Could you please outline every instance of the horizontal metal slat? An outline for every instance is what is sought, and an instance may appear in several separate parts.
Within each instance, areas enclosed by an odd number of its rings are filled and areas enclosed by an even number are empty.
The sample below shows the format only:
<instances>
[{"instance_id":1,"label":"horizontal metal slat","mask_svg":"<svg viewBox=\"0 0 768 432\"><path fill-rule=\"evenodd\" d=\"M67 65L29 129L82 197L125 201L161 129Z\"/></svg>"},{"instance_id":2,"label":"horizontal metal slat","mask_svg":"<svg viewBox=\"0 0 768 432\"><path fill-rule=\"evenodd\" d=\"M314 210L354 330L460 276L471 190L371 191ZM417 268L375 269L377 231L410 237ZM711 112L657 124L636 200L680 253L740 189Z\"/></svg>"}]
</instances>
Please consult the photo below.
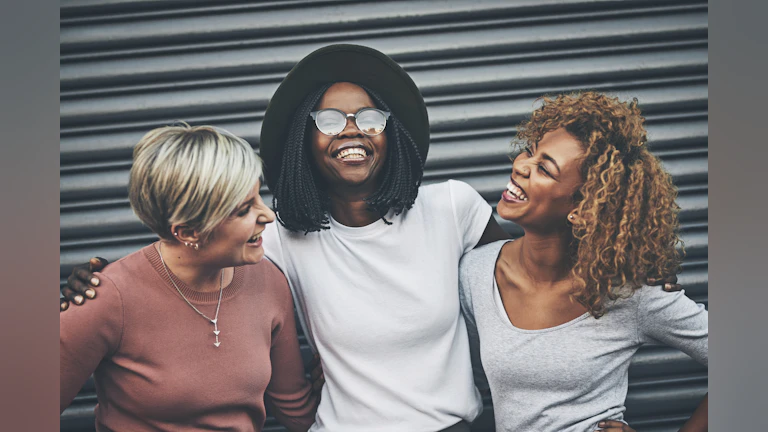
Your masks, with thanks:
<instances>
[{"instance_id":1,"label":"horizontal metal slat","mask_svg":"<svg viewBox=\"0 0 768 432\"><path fill-rule=\"evenodd\" d=\"M624 8L641 5L643 2L600 0L585 1L573 0L520 0L512 2L505 0L478 0L467 2L453 0L437 2L417 0L405 2L369 2L315 7L305 10L277 8L269 11L240 11L216 13L212 12L195 16L181 16L164 18L161 25L150 19L125 19L120 22L85 24L77 26L63 26L60 37L62 54L85 51L101 51L182 43L245 39L266 35L331 32L341 29L345 31L361 28L384 28L394 25L459 21L482 18L496 18L504 16L527 16L539 14L551 14L553 10L561 13L570 11Z\"/></svg>"},{"instance_id":2,"label":"horizontal metal slat","mask_svg":"<svg viewBox=\"0 0 768 432\"><path fill-rule=\"evenodd\" d=\"M654 40L679 41L692 36L706 36L707 14L703 12L691 12L686 14L667 16L637 17L528 26L477 29L426 34L355 39L355 42L375 48L390 55L408 69L411 63L432 59L476 57L484 54L498 57L501 53L534 52L556 49L572 49L583 46L593 48L601 45ZM146 83L154 84L164 81L199 80L213 77L238 75L252 77L277 73L283 75L306 54L328 43L315 42L308 44L280 46L265 46L234 49L171 54L164 56L87 61L61 64L60 75L62 92L71 89Z\"/></svg>"},{"instance_id":3,"label":"horizontal metal slat","mask_svg":"<svg viewBox=\"0 0 768 432\"><path fill-rule=\"evenodd\" d=\"M529 88L546 83L552 86L581 86L608 81L617 81L644 76L687 74L706 71L706 49L688 49L664 53L637 53L618 56L555 60L521 64L458 68L436 71L417 71L410 74L424 95L497 90L515 88ZM221 87L190 89L175 91L62 101L60 109L62 129L86 124L147 119L182 119L187 116L208 113L256 112L264 109L279 83L270 83ZM438 106L431 109L443 108Z\"/></svg>"},{"instance_id":4,"label":"horizontal metal slat","mask_svg":"<svg viewBox=\"0 0 768 432\"><path fill-rule=\"evenodd\" d=\"M430 119L431 131L436 132L465 129L476 129L500 127L515 125L529 116L536 106L532 97L511 100L487 101L457 105L444 105L428 107ZM618 86L615 90L605 92L625 100L637 97L644 115L675 111L689 111L701 109L706 109L708 93L706 84L694 84L625 90Z\"/></svg>"}]
</instances>

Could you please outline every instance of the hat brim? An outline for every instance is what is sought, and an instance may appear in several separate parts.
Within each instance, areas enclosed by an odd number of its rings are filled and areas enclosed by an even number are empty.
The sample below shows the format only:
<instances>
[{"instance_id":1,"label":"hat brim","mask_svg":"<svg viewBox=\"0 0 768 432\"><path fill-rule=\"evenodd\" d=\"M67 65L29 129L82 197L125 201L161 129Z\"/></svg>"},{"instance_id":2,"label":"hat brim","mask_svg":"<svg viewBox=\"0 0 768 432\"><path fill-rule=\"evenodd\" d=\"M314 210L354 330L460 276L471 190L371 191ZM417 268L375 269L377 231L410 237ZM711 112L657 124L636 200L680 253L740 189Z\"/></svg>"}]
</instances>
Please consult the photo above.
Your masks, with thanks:
<instances>
[{"instance_id":1,"label":"hat brim","mask_svg":"<svg viewBox=\"0 0 768 432\"><path fill-rule=\"evenodd\" d=\"M386 55L374 49L364 46L345 44L337 44L321 48L304 57L288 74L282 82L269 102L262 125L260 137L260 154L264 162L264 171L268 186L273 190L279 177L285 143L292 120L298 107L309 93L326 84L338 82L350 82L364 86L376 92L389 106L394 116L403 124L417 144L422 160L426 159L429 143L429 122L425 102L417 86L403 68Z\"/></svg>"}]
</instances>

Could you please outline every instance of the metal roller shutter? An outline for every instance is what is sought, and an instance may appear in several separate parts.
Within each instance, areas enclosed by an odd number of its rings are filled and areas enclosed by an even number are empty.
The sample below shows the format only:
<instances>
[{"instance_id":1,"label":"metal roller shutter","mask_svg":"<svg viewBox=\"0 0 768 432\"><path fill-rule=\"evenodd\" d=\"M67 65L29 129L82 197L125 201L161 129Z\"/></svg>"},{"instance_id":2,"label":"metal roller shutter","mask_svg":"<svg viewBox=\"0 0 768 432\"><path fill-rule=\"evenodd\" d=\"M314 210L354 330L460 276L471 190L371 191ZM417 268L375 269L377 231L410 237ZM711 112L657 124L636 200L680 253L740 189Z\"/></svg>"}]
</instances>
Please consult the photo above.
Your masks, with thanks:
<instances>
[{"instance_id":1,"label":"metal roller shutter","mask_svg":"<svg viewBox=\"0 0 768 432\"><path fill-rule=\"evenodd\" d=\"M516 124L531 112L533 100L541 94L588 88L611 92L624 98L638 97L649 124L650 144L672 174L680 190L681 219L687 256L681 280L689 297L707 304L708 182L707 2L701 1L533 0L409 1L355 2L343 0L285 1L66 0L61 3L60 50L61 105L61 284L75 265L97 254L113 261L153 241L155 236L140 224L129 207L126 190L132 147L148 129L179 119L222 126L257 145L264 110L272 93L292 65L309 52L329 43L346 42L368 45L388 53L408 70L426 98L433 136L425 173L425 184L452 178L468 182L494 205L511 167L506 155ZM632 362L626 418L637 431L676 431L707 391L707 370L676 350L654 345L641 350ZM62 431L93 431L94 387L90 381L60 418ZM486 411L473 430L492 431L490 399L486 398ZM266 431L284 430L270 417ZM518 235L518 227L500 220L507 231ZM304 354L309 350L302 336Z\"/></svg>"}]
</instances>

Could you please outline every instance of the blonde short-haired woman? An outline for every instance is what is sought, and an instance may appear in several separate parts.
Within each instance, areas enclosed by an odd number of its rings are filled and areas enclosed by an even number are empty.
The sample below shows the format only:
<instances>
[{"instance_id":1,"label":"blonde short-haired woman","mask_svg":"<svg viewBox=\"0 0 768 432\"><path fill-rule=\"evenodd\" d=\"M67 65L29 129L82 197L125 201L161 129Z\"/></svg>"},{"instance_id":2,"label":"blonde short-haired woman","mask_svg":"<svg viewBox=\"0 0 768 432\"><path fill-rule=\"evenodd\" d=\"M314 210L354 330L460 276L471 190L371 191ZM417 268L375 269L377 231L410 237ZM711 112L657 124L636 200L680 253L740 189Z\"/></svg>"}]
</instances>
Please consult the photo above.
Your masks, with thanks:
<instances>
[{"instance_id":1,"label":"blonde short-haired woman","mask_svg":"<svg viewBox=\"0 0 768 432\"><path fill-rule=\"evenodd\" d=\"M74 308L60 314L60 410L65 410L89 376L93 373L97 389L96 430L217 430L228 427L240 431L261 431L265 422L266 408L291 431L306 431L313 422L317 401L305 376L297 339L290 291L282 273L268 261L264 261L261 234L275 216L259 197L261 162L247 142L226 131L208 126L191 127L185 124L150 130L135 147L129 187L130 204L139 218L159 236L161 240L121 259L100 274L100 301L89 308Z\"/></svg>"}]
</instances>

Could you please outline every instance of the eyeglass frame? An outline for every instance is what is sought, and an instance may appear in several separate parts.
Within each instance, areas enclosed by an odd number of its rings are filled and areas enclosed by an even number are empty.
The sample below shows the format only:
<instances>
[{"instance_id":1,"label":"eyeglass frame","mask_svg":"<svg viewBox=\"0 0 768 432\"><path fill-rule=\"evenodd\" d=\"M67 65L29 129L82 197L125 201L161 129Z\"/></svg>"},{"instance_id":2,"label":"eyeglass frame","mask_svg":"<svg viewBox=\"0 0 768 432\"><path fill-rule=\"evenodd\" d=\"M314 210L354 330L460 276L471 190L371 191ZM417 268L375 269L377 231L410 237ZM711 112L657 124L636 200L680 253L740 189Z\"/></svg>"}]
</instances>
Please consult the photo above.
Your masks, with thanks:
<instances>
[{"instance_id":1,"label":"eyeglass frame","mask_svg":"<svg viewBox=\"0 0 768 432\"><path fill-rule=\"evenodd\" d=\"M344 112L335 108L327 108L310 112L310 116L313 120L318 131L327 136L335 136L343 132L346 127L346 123L351 116L355 119L355 127L367 136L378 136L385 131L388 119L391 115L391 112L381 110L376 108L368 107L364 107L353 114ZM317 117L319 113L325 111L335 111L345 116L345 127L339 132L335 134L327 134L321 130L317 123ZM361 113L370 110L381 112L384 116L384 126L380 132L376 134L368 134L357 124L357 116Z\"/></svg>"}]
</instances>

